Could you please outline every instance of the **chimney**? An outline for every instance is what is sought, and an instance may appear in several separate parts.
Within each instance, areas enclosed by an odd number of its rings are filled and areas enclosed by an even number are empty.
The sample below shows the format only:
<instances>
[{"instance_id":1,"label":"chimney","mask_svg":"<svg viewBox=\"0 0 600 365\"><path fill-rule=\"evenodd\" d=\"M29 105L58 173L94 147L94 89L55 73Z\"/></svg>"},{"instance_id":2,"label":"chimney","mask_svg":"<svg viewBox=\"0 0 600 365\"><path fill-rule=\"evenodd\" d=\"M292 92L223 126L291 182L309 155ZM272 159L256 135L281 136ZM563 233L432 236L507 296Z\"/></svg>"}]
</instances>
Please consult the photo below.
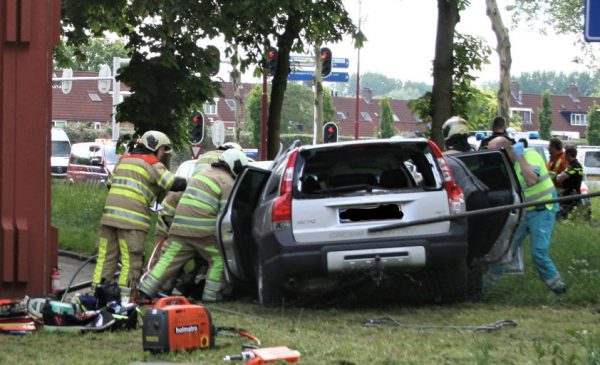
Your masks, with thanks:
<instances>
[{"instance_id":1,"label":"chimney","mask_svg":"<svg viewBox=\"0 0 600 365\"><path fill-rule=\"evenodd\" d=\"M367 87L364 87L362 90L362 94L363 98L367 104L371 104L372 100L372 89Z\"/></svg>"},{"instance_id":2,"label":"chimney","mask_svg":"<svg viewBox=\"0 0 600 365\"><path fill-rule=\"evenodd\" d=\"M572 84L569 85L568 90L568 95L574 103L576 103L580 102L579 98L579 94L577 85L572 83Z\"/></svg>"},{"instance_id":3,"label":"chimney","mask_svg":"<svg viewBox=\"0 0 600 365\"><path fill-rule=\"evenodd\" d=\"M519 83L516 81L512 81L510 85L510 89L512 97L520 104L522 103L522 92L521 92Z\"/></svg>"}]
</instances>

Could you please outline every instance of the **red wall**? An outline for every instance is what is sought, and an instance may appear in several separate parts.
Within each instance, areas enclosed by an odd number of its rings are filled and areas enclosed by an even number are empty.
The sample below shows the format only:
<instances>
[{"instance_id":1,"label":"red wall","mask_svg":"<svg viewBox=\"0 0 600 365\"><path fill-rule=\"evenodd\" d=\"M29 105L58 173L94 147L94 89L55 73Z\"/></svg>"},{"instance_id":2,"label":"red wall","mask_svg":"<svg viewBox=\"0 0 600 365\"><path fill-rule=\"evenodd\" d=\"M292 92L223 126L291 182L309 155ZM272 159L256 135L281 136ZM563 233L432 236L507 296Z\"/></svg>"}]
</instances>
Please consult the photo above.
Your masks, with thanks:
<instances>
[{"instance_id":1,"label":"red wall","mask_svg":"<svg viewBox=\"0 0 600 365\"><path fill-rule=\"evenodd\" d=\"M50 169L51 87L51 71L53 47L58 41L60 32L60 0L0 0L0 208L0 298L19 298L26 294L30 296L43 296L48 292L50 271L57 263L57 231L50 225L51 211Z\"/></svg>"}]
</instances>

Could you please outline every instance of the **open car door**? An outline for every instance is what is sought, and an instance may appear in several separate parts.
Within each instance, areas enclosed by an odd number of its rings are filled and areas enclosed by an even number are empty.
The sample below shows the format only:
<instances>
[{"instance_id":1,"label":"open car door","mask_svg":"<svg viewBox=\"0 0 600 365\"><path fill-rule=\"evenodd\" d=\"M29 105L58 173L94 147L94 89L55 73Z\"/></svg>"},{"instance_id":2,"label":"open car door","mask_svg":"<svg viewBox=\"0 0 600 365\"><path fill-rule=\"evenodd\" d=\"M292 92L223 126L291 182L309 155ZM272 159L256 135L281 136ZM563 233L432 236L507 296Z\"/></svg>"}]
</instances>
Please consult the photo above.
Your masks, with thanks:
<instances>
[{"instance_id":1,"label":"open car door","mask_svg":"<svg viewBox=\"0 0 600 365\"><path fill-rule=\"evenodd\" d=\"M522 192L511 162L504 151L494 151L486 150L446 156L458 183L464 191L467 211L521 203L523 202ZM472 268L484 268L490 265L509 262L514 257L511 249L513 236L522 217L522 208L488 214L468 217L468 242L469 246L468 265Z\"/></svg>"},{"instance_id":2,"label":"open car door","mask_svg":"<svg viewBox=\"0 0 600 365\"><path fill-rule=\"evenodd\" d=\"M217 238L224 260L226 278L233 288L234 292L246 289L253 291L256 285L254 264L256 260L256 244L252 235L252 218L259 197L267 180L271 174L271 170L253 166L248 166L237 178L227 203L218 219L217 226Z\"/></svg>"}]
</instances>

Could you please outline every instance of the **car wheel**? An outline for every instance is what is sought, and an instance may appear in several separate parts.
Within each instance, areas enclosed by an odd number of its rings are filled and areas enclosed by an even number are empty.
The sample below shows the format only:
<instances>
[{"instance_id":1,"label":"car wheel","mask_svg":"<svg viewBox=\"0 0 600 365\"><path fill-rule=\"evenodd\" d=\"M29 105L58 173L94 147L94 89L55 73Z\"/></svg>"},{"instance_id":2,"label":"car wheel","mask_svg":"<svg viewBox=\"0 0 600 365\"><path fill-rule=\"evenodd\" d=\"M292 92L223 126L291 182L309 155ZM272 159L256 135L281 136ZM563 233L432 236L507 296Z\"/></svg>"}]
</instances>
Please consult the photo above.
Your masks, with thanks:
<instances>
[{"instance_id":1,"label":"car wheel","mask_svg":"<svg viewBox=\"0 0 600 365\"><path fill-rule=\"evenodd\" d=\"M282 302L284 295L283 286L280 281L279 276L271 270L266 269L264 265L260 262L257 263L257 295L259 303L263 305L278 304Z\"/></svg>"},{"instance_id":2,"label":"car wheel","mask_svg":"<svg viewBox=\"0 0 600 365\"><path fill-rule=\"evenodd\" d=\"M438 270L434 272L433 282L434 288L433 287L434 301L437 303L443 304L463 302L467 300L468 295L467 274L466 262L455 268Z\"/></svg>"},{"instance_id":3,"label":"car wheel","mask_svg":"<svg viewBox=\"0 0 600 365\"><path fill-rule=\"evenodd\" d=\"M467 275L467 299L474 302L478 302L481 301L483 292L483 280L484 268L480 265L470 266Z\"/></svg>"}]
</instances>

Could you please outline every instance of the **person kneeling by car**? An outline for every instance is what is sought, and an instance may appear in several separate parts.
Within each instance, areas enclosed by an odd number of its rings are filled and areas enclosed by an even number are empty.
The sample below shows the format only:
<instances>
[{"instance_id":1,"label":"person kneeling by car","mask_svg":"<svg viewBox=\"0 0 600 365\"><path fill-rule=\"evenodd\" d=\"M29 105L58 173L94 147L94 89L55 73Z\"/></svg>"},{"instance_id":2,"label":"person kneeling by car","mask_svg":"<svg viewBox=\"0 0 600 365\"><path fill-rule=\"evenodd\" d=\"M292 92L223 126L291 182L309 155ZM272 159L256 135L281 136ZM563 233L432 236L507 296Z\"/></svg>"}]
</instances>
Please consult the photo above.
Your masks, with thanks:
<instances>
[{"instance_id":1,"label":"person kneeling by car","mask_svg":"<svg viewBox=\"0 0 600 365\"><path fill-rule=\"evenodd\" d=\"M212 164L210 168L200 171L191 178L185 191L177 206L174 218L169 230L165 251L151 271L142 278L139 288L141 304L156 297L159 291L167 281L176 275L184 264L198 253L208 262L207 277L202 297L202 301L209 302L219 301L223 299L222 291L224 287L224 266L223 259L217 246L216 235L216 219L220 211L225 205L233 187L234 179L248 163L246 155L237 149L228 149L220 156L218 162Z\"/></svg>"}]
</instances>

